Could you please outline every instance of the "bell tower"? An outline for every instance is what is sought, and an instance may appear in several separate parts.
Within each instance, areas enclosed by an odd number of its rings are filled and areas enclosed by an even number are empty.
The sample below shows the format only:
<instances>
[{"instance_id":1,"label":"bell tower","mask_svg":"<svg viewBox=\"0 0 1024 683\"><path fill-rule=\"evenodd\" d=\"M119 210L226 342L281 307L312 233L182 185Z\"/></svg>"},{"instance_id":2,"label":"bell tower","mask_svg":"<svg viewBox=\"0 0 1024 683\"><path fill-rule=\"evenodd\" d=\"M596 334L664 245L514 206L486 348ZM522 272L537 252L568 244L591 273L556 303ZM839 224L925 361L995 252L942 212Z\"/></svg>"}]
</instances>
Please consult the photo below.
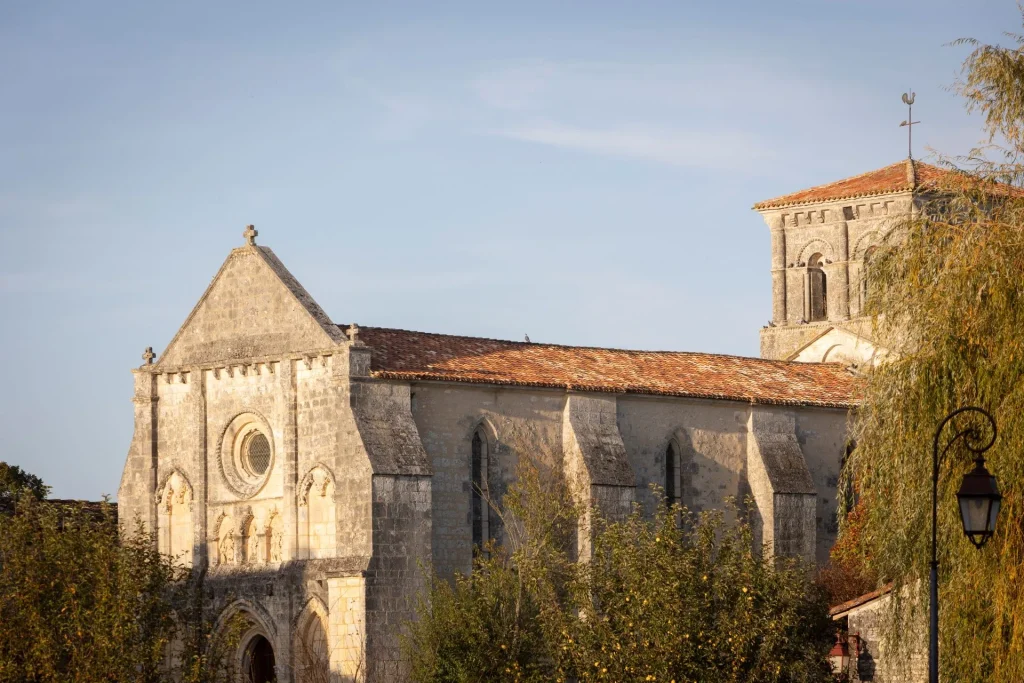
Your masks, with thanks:
<instances>
[{"instance_id":1,"label":"bell tower","mask_svg":"<svg viewBox=\"0 0 1024 683\"><path fill-rule=\"evenodd\" d=\"M760 332L762 357L770 359L853 364L874 363L878 351L870 339L871 326L864 312L870 289L865 265L873 250L896 224L915 210L919 192L933 185L946 170L907 158L884 168L758 203L753 206L767 223L771 236L772 319Z\"/></svg>"}]
</instances>

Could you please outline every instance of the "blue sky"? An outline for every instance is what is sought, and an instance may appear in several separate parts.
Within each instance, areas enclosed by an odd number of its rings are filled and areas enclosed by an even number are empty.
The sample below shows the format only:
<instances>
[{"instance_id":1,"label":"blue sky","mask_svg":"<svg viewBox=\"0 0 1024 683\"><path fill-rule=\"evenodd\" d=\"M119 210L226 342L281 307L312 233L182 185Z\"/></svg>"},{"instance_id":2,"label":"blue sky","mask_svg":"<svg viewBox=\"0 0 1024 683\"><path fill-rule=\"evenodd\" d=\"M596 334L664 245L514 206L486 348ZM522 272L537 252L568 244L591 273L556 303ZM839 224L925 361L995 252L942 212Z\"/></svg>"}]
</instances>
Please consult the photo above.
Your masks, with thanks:
<instances>
[{"instance_id":1,"label":"blue sky","mask_svg":"<svg viewBox=\"0 0 1024 683\"><path fill-rule=\"evenodd\" d=\"M569 344L758 354L758 330L770 316L768 230L750 207L755 201L890 164L906 154L904 90L917 91L915 147L959 154L981 139L980 125L948 89L967 50L945 46L960 35L992 41L1020 27L1020 14L1010 0L814 2L365 3L0 3L0 351L5 363L0 405L0 457L42 476L58 496L94 498L116 490L132 430L131 373L144 347L166 345L249 222L336 321Z\"/></svg>"}]
</instances>

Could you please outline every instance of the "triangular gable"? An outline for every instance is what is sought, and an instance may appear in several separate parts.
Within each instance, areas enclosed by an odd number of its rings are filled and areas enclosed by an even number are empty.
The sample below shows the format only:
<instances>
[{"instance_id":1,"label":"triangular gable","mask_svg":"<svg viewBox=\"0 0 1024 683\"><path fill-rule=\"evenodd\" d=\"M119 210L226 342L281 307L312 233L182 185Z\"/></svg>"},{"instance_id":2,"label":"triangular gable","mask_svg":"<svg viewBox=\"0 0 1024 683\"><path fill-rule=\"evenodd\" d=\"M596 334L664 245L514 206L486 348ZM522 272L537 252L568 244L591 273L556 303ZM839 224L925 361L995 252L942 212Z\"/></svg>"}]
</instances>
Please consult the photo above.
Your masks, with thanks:
<instances>
[{"instance_id":1,"label":"triangular gable","mask_svg":"<svg viewBox=\"0 0 1024 683\"><path fill-rule=\"evenodd\" d=\"M809 347L810 347L830 333L837 329L833 327L828 327L803 344L784 358L782 360L790 361L794 361Z\"/></svg>"},{"instance_id":2,"label":"triangular gable","mask_svg":"<svg viewBox=\"0 0 1024 683\"><path fill-rule=\"evenodd\" d=\"M829 327L787 356L784 360L800 362L830 362L853 363L874 362L879 350L874 343L870 340L847 329L839 327Z\"/></svg>"},{"instance_id":3,"label":"triangular gable","mask_svg":"<svg viewBox=\"0 0 1024 683\"><path fill-rule=\"evenodd\" d=\"M159 364L175 366L214 361L276 355L328 348L344 340L344 335L268 247L249 245L233 250L159 360Z\"/></svg>"}]
</instances>

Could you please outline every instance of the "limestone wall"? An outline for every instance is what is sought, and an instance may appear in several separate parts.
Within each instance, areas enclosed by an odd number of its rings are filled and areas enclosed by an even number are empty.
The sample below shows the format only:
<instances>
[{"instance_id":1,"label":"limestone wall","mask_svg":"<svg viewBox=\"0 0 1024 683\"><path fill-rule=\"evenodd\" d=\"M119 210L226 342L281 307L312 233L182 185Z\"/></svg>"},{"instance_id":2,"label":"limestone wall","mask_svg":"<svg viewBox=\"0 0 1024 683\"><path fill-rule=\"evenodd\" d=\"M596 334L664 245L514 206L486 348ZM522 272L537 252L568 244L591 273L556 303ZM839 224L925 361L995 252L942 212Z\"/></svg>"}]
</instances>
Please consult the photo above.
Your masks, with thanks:
<instances>
[{"instance_id":1,"label":"limestone wall","mask_svg":"<svg viewBox=\"0 0 1024 683\"><path fill-rule=\"evenodd\" d=\"M413 383L412 413L432 466L433 553L434 567L443 576L470 569L472 542L469 522L471 437L478 425L485 422L494 441L490 475L495 492L510 482L520 455L564 458L565 473L589 472L577 435L584 434L582 442L613 462L618 447L625 456L625 472L633 484L625 498L611 490L590 490L592 501L625 508L635 499L652 511L651 483L665 487L665 452L671 441L680 448L682 476L682 502L695 511L722 508L729 497L741 500L751 493L748 446L751 410L783 416L783 440L799 467L802 489L782 486L786 460L775 467L776 487L763 503L772 525L779 521L779 547L824 563L835 536L835 494L840 464L845 451L846 411L797 407L755 407L739 402L659 397L568 394L547 390ZM775 500L775 495L797 495L799 500ZM776 505L787 512L778 520L774 519ZM575 415L570 404L579 400ZM573 467L573 454L581 461Z\"/></svg>"},{"instance_id":2,"label":"limestone wall","mask_svg":"<svg viewBox=\"0 0 1024 683\"><path fill-rule=\"evenodd\" d=\"M772 322L775 327L766 327L762 334L762 357L784 359L803 344L809 342L815 333L808 328L815 325L839 324L862 315L867 288L863 276L865 256L871 247L880 243L884 236L911 211L912 200L910 192L873 198L854 199L764 210L761 214L771 231L772 244L771 265L773 299ZM827 320L815 323L810 314L808 284L809 259L815 254L820 254L827 284Z\"/></svg>"},{"instance_id":3,"label":"limestone wall","mask_svg":"<svg viewBox=\"0 0 1024 683\"><path fill-rule=\"evenodd\" d=\"M564 392L526 389L516 390L434 383L416 383L412 388L411 406L417 429L432 467L433 565L440 576L450 576L456 570L468 572L472 561L472 533L470 524L471 480L471 442L474 432L483 424L490 441L488 471L492 492L498 499L515 474L519 457L524 455L550 464L561 464L562 412L565 400Z\"/></svg>"},{"instance_id":4,"label":"limestone wall","mask_svg":"<svg viewBox=\"0 0 1024 683\"><path fill-rule=\"evenodd\" d=\"M843 613L837 619L845 622L846 631L850 636L851 654L857 655L853 668L857 680L875 683L922 683L928 680L927 610L912 611L908 603L901 606L906 612L901 629L908 641L901 644L899 652L888 647L887 637L893 627L892 603L893 593L887 593ZM910 597L910 591L904 591L905 597ZM952 653L944 656L956 656Z\"/></svg>"},{"instance_id":5,"label":"limestone wall","mask_svg":"<svg viewBox=\"0 0 1024 683\"><path fill-rule=\"evenodd\" d=\"M654 484L664 489L666 480L666 452L671 442L679 449L681 478L681 502L693 512L724 507L726 497L742 497L746 494L745 476L746 422L748 405L737 402L626 396L618 399L619 426L635 479L637 498L649 511L653 511L654 498L649 485Z\"/></svg>"},{"instance_id":6,"label":"limestone wall","mask_svg":"<svg viewBox=\"0 0 1024 683\"><path fill-rule=\"evenodd\" d=\"M814 520L816 541L814 556L819 565L825 564L838 535L837 509L837 493L840 470L848 441L848 425L850 417L846 410L814 408L803 408L794 412L796 420L796 436L815 490Z\"/></svg>"},{"instance_id":7,"label":"limestone wall","mask_svg":"<svg viewBox=\"0 0 1024 683\"><path fill-rule=\"evenodd\" d=\"M401 659L400 637L406 628L406 622L414 618L417 601L423 599L423 592L429 582L432 532L431 483L429 476L398 476L378 475L373 478L373 520L374 554L367 575L366 624L366 648L369 680L390 681L405 680L406 669Z\"/></svg>"}]
</instances>

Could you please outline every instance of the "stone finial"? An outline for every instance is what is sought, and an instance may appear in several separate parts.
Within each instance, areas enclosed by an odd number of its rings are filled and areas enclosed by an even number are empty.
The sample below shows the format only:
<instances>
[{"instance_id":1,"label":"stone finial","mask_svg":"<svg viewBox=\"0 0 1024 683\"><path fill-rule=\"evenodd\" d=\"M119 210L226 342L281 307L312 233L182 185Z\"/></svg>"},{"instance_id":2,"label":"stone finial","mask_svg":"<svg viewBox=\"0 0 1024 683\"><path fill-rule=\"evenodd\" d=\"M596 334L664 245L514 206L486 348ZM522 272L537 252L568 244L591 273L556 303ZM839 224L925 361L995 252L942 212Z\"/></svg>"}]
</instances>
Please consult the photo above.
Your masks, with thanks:
<instances>
[{"instance_id":1,"label":"stone finial","mask_svg":"<svg viewBox=\"0 0 1024 683\"><path fill-rule=\"evenodd\" d=\"M349 338L350 342L355 343L358 341L358 335L360 331L359 327L356 323L352 323L347 330L346 333Z\"/></svg>"},{"instance_id":2,"label":"stone finial","mask_svg":"<svg viewBox=\"0 0 1024 683\"><path fill-rule=\"evenodd\" d=\"M147 347L142 355L142 359L144 360L147 365L151 365L156 356L154 352L152 347Z\"/></svg>"},{"instance_id":3,"label":"stone finial","mask_svg":"<svg viewBox=\"0 0 1024 683\"><path fill-rule=\"evenodd\" d=\"M258 232L253 225L249 224L246 228L242 234L245 239L247 244L251 246L255 246L255 239L257 235L258 237Z\"/></svg>"}]
</instances>

